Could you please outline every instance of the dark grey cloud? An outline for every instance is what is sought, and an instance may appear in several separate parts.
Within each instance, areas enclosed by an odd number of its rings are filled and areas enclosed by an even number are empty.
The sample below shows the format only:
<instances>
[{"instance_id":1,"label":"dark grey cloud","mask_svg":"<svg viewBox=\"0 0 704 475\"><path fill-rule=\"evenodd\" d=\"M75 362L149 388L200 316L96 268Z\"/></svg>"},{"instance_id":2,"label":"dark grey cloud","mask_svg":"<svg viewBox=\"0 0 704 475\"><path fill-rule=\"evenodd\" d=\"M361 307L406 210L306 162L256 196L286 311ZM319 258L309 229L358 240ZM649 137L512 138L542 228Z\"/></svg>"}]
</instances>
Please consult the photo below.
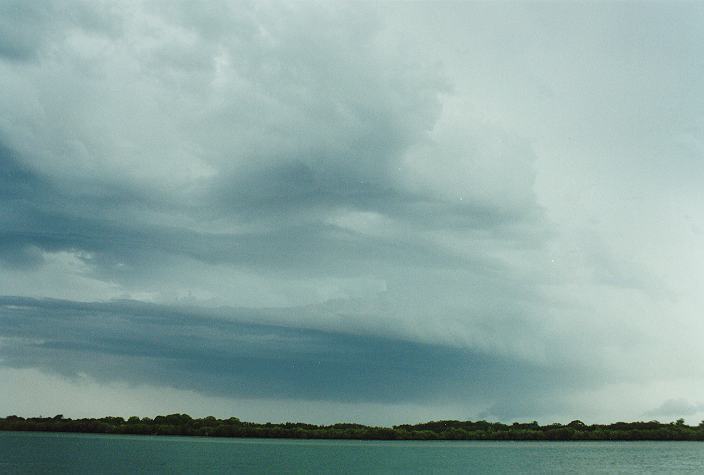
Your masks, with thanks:
<instances>
[{"instance_id":1,"label":"dark grey cloud","mask_svg":"<svg viewBox=\"0 0 704 475\"><path fill-rule=\"evenodd\" d=\"M11 150L4 148L0 143L0 197L4 204L0 210L3 222L7 223L5 231L10 231L12 221L20 218L18 211L24 203L47 195L46 187L50 185L33 173L18 160ZM33 267L39 265L43 260L40 250L27 240L19 239L11 234L2 233L0 239L0 260L5 265L11 267Z\"/></svg>"},{"instance_id":2,"label":"dark grey cloud","mask_svg":"<svg viewBox=\"0 0 704 475\"><path fill-rule=\"evenodd\" d=\"M166 261L193 259L212 264L228 264L257 272L292 271L305 275L360 275L403 263L403 267L455 267L478 261L477 270L494 266L479 252L468 258L444 250L412 234L442 229L480 233L497 239L524 240L515 227L541 228L540 209L534 205L520 210L467 201L462 204L423 191L410 189L396 176L405 152L431 127L439 110L439 95L447 88L440 74L418 63L409 63L409 69L397 70L378 36L371 9L368 16L345 8L345 16L334 9L291 8L291 22L281 23L267 11L248 7L232 17L231 28L212 28L221 22L221 9L201 11L192 16L189 4L165 11L155 5L145 7L144 14L161 16L154 26L168 30L152 49L136 52L126 47L133 60L146 65L145 78L152 74L157 82L167 81L181 67L163 59L171 46L180 55L183 47L196 48L211 67L199 66L205 73L194 73L195 84L184 84L187 96L199 101L203 84L217 80L216 62L233 74L212 110L192 110L202 120L192 124L188 141L172 145L198 149L211 171L208 176L191 182L185 193L150 189L149 184L124 176L86 170L85 161L106 162L122 168L116 150L95 148L86 159L77 159L95 138L80 136L86 125L79 118L73 130L57 130L61 144L48 145L49 158L23 143L3 150L25 174L11 186L24 193L5 205L2 233L6 254L29 248L27 262L37 264L33 250L76 252L97 276L123 282ZM330 224L338 215L353 212L374 213L401 223L404 236L369 236ZM77 5L65 16L58 14L50 24L70 35L70 27L91 16L88 6ZM176 160L147 140L137 153L169 170ZM108 85L81 69L68 69L63 75L86 85L87 90ZM212 232L214 220L251 228L237 233ZM318 30L296 28L298 22L308 23L311 14L328 23ZM98 120L119 136L122 117L102 117ZM72 57L81 55L66 38L58 38L56 45ZM189 46L166 44L169 35L185 33ZM119 28L111 39L118 49L131 39ZM87 108L99 107L105 98L75 98ZM73 109L76 103L42 104L45 115L57 106ZM56 160L66 160L66 167L46 166ZM55 64L51 58L37 58L39 64ZM142 106L128 107L128 114L139 113ZM190 222L187 229L176 224L185 217ZM16 20L29 26L29 13ZM227 54L221 58L216 51L219 43ZM177 85L164 83L161 94ZM99 22L85 29L100 32ZM35 89L46 87L39 78ZM161 224L152 224L156 214ZM180 136L168 136L177 143Z\"/></svg>"},{"instance_id":3,"label":"dark grey cloud","mask_svg":"<svg viewBox=\"0 0 704 475\"><path fill-rule=\"evenodd\" d=\"M120 28L98 38L92 28L69 28L55 21L67 36L54 44L67 58L38 57L32 93L42 106L27 113L28 130L6 130L7 153L25 173L23 194L5 205L1 231L4 254L40 271L39 264L64 259L81 268L81 276L121 289L112 296L149 294L164 301L164 294L207 294L228 304L231 297L207 282L236 274L260 280L319 281L330 278L353 280L363 287L393 287L395 299L424 287L427 273L457 272L474 284L489 289L498 274L511 279L512 270L484 248L540 248L547 232L541 209L531 195L520 203L483 200L444 195L442 184L420 181L406 155L427 137L440 112L440 96L450 90L441 72L400 51L398 45L381 34L383 23L370 8L368 16L347 9L291 7L291 20L283 23L269 10L247 7L232 17L232 27L212 30L190 16L188 4L166 13L152 4L137 8L147 25L134 25L139 31ZM438 244L438 232L481 244L457 250ZM67 100L46 96L51 78L82 85L63 88ZM204 62L193 69L172 61L175 55L192 54ZM507 145L501 152L532 160L530 148ZM42 146L16 140L38 126L47 132L35 137ZM109 45L117 53L107 58L94 56L91 45ZM313 31L296 27L310 20L320 14L321 28ZM357 293L339 284L327 293L335 297ZM427 145L414 161L432 161L433 146ZM533 181L530 169L516 168L518 180ZM496 300L504 287L502 283L480 300ZM496 302L470 306L488 315ZM138 97L132 97L116 83L133 84ZM286 298L301 302L326 300L304 296ZM212 26L216 9L200 20ZM134 63L144 66L139 75L132 75ZM141 37L146 48L134 49ZM124 16L116 24L135 20ZM412 287L403 283L415 275ZM131 124L144 121L142 130Z\"/></svg>"},{"instance_id":4,"label":"dark grey cloud","mask_svg":"<svg viewBox=\"0 0 704 475\"><path fill-rule=\"evenodd\" d=\"M3 145L0 145L0 191L4 200L13 200L28 199L37 195L46 193L46 188L48 184L25 166L20 160L14 152Z\"/></svg>"},{"instance_id":5,"label":"dark grey cloud","mask_svg":"<svg viewBox=\"0 0 704 475\"><path fill-rule=\"evenodd\" d=\"M113 380L186 388L223 396L392 402L477 401L487 416L506 418L592 409L595 414L626 384L630 395L648 394L634 414L679 394L695 394L704 375L684 361L698 361L702 275L699 248L702 129L697 57L701 8L692 6L577 5L562 9L469 4L372 4L132 2L130 6L108 3L6 1L0 5L0 276L2 352L5 366L42 369L69 377L84 372L107 385ZM655 379L676 385L669 394L657 387Z\"/></svg>"},{"instance_id":6,"label":"dark grey cloud","mask_svg":"<svg viewBox=\"0 0 704 475\"><path fill-rule=\"evenodd\" d=\"M388 239L366 236L329 224L315 222L302 224L286 223L273 228L239 233L215 233L147 223L119 221L103 214L114 207L151 205L139 196L104 189L101 196L74 196L55 187L50 180L31 171L17 160L14 153L6 149L1 152L3 191L6 198L0 208L3 212L4 224L0 232L0 250L9 263L35 265L41 261L41 251L79 251L92 254L83 259L93 266L96 274L120 280L130 278L124 272L139 272L139 267L154 265L170 256L188 257L208 263L224 263L266 272L322 273L329 275L355 274L369 269L399 265L454 268L467 264L471 260L433 248L430 244L407 239ZM116 263L129 264L122 273ZM87 199L93 202L89 206L80 203ZM300 204L287 204L295 208L300 208ZM479 262L485 260L478 256L473 259ZM321 200L320 194L314 194L316 200ZM253 205L251 211L260 209Z\"/></svg>"},{"instance_id":7,"label":"dark grey cloud","mask_svg":"<svg viewBox=\"0 0 704 475\"><path fill-rule=\"evenodd\" d=\"M0 330L3 336L0 358L3 366L16 368L31 367L58 373L72 379L83 373L99 381L121 381L133 384L154 384L197 391L206 394L235 397L284 398L356 402L464 402L483 403L508 392L517 385L521 387L527 400L556 385L573 387L578 382L562 371L549 370L513 359L497 357L461 349L365 334L354 334L259 323L265 310L226 308L208 310L122 301L91 303L44 299L40 300L17 297L3 297L0 301Z\"/></svg>"},{"instance_id":8,"label":"dark grey cloud","mask_svg":"<svg viewBox=\"0 0 704 475\"><path fill-rule=\"evenodd\" d=\"M23 62L5 64L7 84L26 100L14 106L21 125L0 129L3 191L0 254L4 268L19 276L10 288L40 300L3 297L3 365L18 368L39 368L71 378L84 373L99 381L170 386L219 396L369 402L471 401L484 406L519 384L527 399L544 393L566 369L539 363L544 345L530 343L542 335L540 290L500 257L504 251L539 251L551 231L532 192L534 154L530 146L498 128L476 123L463 124L449 139L434 135L442 109L442 96L453 91L441 68L416 58L406 43L384 35L385 21L374 8L287 6L287 20L265 7L195 9L189 4L161 6L155 3L136 6L132 15L111 8L105 15L78 3L66 13L41 14L45 31L15 57ZM147 298L161 303L115 302L85 304L46 297L65 297L87 301L118 297ZM254 301L257 307L272 306L272 293L280 309L212 308ZM512 174L511 186L494 179L505 172ZM26 286L37 276L44 276L42 286ZM29 26L30 10L16 22Z\"/></svg>"},{"instance_id":9,"label":"dark grey cloud","mask_svg":"<svg viewBox=\"0 0 704 475\"><path fill-rule=\"evenodd\" d=\"M52 54L51 48L54 42L62 41L65 30L74 28L103 35L115 34L121 28L117 17L112 14L110 6L105 4L98 6L89 2L77 1L49 0L39 3L8 0L0 4L0 58L12 61L34 61L44 54Z\"/></svg>"},{"instance_id":10,"label":"dark grey cloud","mask_svg":"<svg viewBox=\"0 0 704 475\"><path fill-rule=\"evenodd\" d=\"M0 54L3 58L14 60L28 59L35 54L42 41L42 28L50 24L52 12L51 3L41 4L9 1L3 3L0 8ZM29 28L33 24L37 29Z\"/></svg>"}]
</instances>

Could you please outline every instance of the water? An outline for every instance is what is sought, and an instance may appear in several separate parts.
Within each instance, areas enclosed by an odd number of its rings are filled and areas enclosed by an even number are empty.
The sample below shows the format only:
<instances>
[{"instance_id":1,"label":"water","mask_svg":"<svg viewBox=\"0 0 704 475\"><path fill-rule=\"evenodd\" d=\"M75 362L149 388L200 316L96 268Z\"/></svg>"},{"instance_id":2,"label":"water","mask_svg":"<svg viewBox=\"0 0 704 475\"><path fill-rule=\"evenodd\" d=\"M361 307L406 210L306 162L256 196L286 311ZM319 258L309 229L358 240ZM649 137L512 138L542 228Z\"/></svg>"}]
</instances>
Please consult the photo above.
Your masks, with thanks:
<instances>
[{"instance_id":1,"label":"water","mask_svg":"<svg viewBox=\"0 0 704 475\"><path fill-rule=\"evenodd\" d=\"M116 436L108 435L0 432L0 473L170 473L394 473L409 472L434 473L704 473L704 443L690 442L540 442L344 441L253 439L224 439L181 437Z\"/></svg>"}]
</instances>

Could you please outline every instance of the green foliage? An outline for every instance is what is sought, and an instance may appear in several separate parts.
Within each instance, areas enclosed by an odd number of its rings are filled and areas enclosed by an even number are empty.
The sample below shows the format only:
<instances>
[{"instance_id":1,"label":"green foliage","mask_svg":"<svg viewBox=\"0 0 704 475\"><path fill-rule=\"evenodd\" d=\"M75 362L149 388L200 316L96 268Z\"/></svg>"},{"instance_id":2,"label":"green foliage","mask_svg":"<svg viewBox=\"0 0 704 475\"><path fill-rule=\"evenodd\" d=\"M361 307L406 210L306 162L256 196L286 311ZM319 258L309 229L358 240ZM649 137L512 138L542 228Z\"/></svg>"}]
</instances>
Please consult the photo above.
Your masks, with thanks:
<instances>
[{"instance_id":1,"label":"green foliage","mask_svg":"<svg viewBox=\"0 0 704 475\"><path fill-rule=\"evenodd\" d=\"M293 438L318 439L415 440L545 440L560 441L583 440L704 440L704 422L696 427L687 426L682 418L667 424L656 421L640 422L618 422L606 425L588 425L577 419L566 425L555 423L542 426L536 422L507 424L484 421L461 421L451 420L433 421L412 425L405 424L392 427L375 427L352 423L341 423L324 426L295 422L277 424L244 422L237 418L219 419L211 416L195 419L186 414L158 415L153 418L132 416L127 419L111 416L95 419L68 419L60 415L52 417L25 418L13 415L0 419L0 430L15 431L43 431L159 435L178 435L224 437Z\"/></svg>"}]
</instances>

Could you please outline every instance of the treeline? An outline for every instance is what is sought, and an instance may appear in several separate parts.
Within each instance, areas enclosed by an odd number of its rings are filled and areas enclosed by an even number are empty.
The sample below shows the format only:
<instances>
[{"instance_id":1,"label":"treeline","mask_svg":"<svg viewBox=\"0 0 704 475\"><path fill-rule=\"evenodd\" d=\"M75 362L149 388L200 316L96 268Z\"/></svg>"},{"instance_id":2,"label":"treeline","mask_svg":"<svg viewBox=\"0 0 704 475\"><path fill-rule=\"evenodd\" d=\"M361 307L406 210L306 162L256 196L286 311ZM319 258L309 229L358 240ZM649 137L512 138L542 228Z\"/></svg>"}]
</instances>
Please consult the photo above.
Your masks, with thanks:
<instances>
[{"instance_id":1,"label":"treeline","mask_svg":"<svg viewBox=\"0 0 704 475\"><path fill-rule=\"evenodd\" d=\"M50 417L26 418L15 416L0 418L0 431L39 431L119 434L275 438L327 439L402 440L529 440L546 441L593 440L597 441L668 440L682 440L695 441L704 440L704 421L697 427L687 426L682 418L673 423L648 422L620 422L604 425L587 425L577 419L565 425L557 423L540 426L537 422L507 424L483 421L436 421L412 425L401 425L390 427L376 427L350 423L342 423L330 425L317 425L302 423L283 423L279 424L244 422L235 417L220 419L213 417L193 418L186 414L172 414L153 418L131 417L127 419L120 417L111 417L80 419L65 418L61 415Z\"/></svg>"}]
</instances>

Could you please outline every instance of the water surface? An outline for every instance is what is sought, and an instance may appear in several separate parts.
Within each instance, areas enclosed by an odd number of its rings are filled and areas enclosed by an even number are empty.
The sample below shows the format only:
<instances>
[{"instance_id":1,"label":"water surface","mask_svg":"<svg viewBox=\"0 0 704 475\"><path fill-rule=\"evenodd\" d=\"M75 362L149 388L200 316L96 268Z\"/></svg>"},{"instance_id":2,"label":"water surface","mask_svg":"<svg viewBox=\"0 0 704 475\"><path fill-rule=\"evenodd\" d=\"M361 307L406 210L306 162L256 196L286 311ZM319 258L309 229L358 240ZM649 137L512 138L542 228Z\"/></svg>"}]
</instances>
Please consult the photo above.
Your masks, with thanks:
<instances>
[{"instance_id":1,"label":"water surface","mask_svg":"<svg viewBox=\"0 0 704 475\"><path fill-rule=\"evenodd\" d=\"M425 441L347 441L268 439L226 439L183 437L99 435L88 434L0 432L0 473L299 473L392 473L409 472L434 473L704 473L704 443L692 442L523 442Z\"/></svg>"}]
</instances>

